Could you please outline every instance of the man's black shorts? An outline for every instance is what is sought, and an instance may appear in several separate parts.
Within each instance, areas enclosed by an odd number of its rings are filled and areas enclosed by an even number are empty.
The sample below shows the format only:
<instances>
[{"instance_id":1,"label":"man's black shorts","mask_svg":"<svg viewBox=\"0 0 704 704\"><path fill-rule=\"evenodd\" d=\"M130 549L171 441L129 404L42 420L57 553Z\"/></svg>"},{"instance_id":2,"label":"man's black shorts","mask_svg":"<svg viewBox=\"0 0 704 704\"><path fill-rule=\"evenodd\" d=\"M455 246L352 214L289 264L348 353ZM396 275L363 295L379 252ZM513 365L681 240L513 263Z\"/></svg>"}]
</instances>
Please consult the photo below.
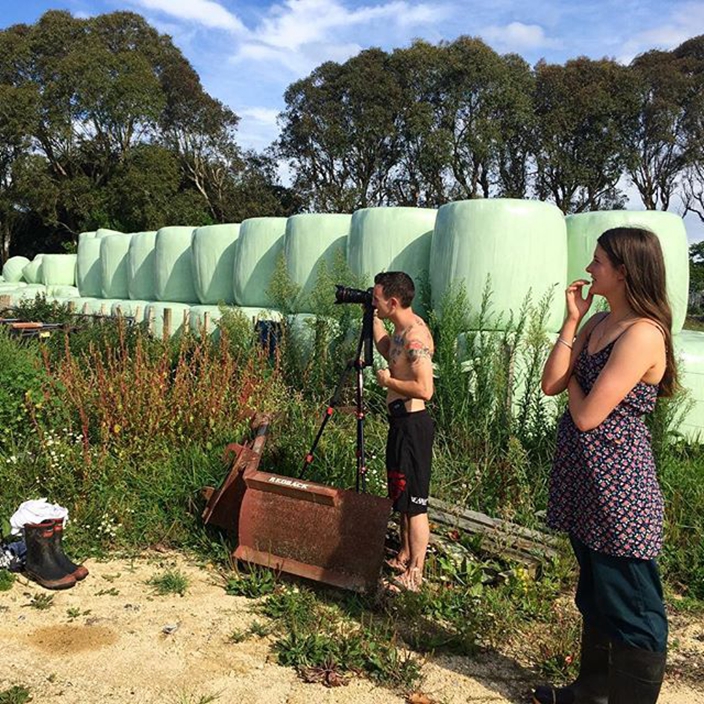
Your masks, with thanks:
<instances>
[{"instance_id":1,"label":"man's black shorts","mask_svg":"<svg viewBox=\"0 0 704 704\"><path fill-rule=\"evenodd\" d=\"M389 495L393 502L393 510L413 515L427 512L429 492L433 441L435 428L433 420L426 409L397 417L389 416L390 427L387 440L386 455L387 478Z\"/></svg>"}]
</instances>

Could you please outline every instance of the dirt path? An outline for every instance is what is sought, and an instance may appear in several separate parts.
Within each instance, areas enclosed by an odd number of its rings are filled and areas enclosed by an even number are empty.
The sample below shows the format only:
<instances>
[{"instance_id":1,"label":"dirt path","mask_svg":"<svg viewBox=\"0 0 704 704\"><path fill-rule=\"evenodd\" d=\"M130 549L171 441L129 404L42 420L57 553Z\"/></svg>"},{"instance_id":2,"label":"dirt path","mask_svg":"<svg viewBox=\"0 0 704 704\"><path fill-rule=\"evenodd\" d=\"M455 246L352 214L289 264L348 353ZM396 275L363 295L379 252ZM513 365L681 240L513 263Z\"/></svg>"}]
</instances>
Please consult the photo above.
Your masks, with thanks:
<instances>
[{"instance_id":1,"label":"dirt path","mask_svg":"<svg viewBox=\"0 0 704 704\"><path fill-rule=\"evenodd\" d=\"M55 593L51 606L43 611L29 606L34 596L49 593L20 578L9 592L0 592L0 693L17 684L29 688L33 704L64 702L91 704L134 702L140 704L204 704L208 701L255 704L403 704L404 698L359 678L345 687L327 689L320 685L303 683L293 670L276 665L270 653L270 640L256 637L234 644L228 636L263 618L253 613L251 600L226 595L216 571L191 563L176 553L130 561L88 562L90 577L69 591ZM476 658L437 656L425 662L422 692L442 704L525 702L530 682L525 672L513 660L486 656ZM690 622L672 634L679 644L673 657L675 674L666 682L660 701L664 704L704 704L704 688L691 686L698 678L689 667L693 661L704 661L704 624ZM190 578L190 586L186 595L155 596L145 582L168 567L177 567ZM678 661L687 672L687 682L677 681Z\"/></svg>"}]
</instances>

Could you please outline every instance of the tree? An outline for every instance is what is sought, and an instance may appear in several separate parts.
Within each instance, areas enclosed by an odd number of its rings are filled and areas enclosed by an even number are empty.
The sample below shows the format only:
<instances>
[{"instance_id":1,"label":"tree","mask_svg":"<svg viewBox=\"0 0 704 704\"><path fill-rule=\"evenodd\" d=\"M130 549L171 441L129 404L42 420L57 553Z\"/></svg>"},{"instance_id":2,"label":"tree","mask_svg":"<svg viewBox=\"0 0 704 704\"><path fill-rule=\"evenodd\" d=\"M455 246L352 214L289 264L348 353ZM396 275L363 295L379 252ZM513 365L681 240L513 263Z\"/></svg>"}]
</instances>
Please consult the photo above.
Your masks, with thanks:
<instances>
[{"instance_id":1,"label":"tree","mask_svg":"<svg viewBox=\"0 0 704 704\"><path fill-rule=\"evenodd\" d=\"M403 96L400 121L399 161L393 179L394 199L398 204L439 206L451 199L495 195L523 198L526 193L530 138L533 121L532 98L533 80L529 66L516 55L499 56L480 40L462 37L454 42L435 46L419 41L409 48L395 51L392 58Z\"/></svg>"},{"instance_id":2,"label":"tree","mask_svg":"<svg viewBox=\"0 0 704 704\"><path fill-rule=\"evenodd\" d=\"M420 40L408 48L395 50L391 58L392 70L396 76L402 96L398 121L399 141L399 156L390 186L391 190L390 197L393 202L401 206L436 207L448 201L452 183L451 165L452 159L452 133L442 124L443 118L442 108L445 97L445 82L442 77L446 50L442 48Z\"/></svg>"},{"instance_id":3,"label":"tree","mask_svg":"<svg viewBox=\"0 0 704 704\"><path fill-rule=\"evenodd\" d=\"M688 164L683 183L683 200L685 211L694 213L704 223L704 34L685 42L673 51L674 56L682 62L682 69L691 83L690 99L687 103L684 121L688 159Z\"/></svg>"},{"instance_id":4,"label":"tree","mask_svg":"<svg viewBox=\"0 0 704 704\"><path fill-rule=\"evenodd\" d=\"M0 83L0 262L4 262L10 255L10 247L16 234L21 227L22 222L26 220L26 211L17 207L17 171L21 162L25 159L30 147L29 131L31 117L34 111L34 96L33 91ZM2 42L0 42L0 53L2 50Z\"/></svg>"},{"instance_id":5,"label":"tree","mask_svg":"<svg viewBox=\"0 0 704 704\"><path fill-rule=\"evenodd\" d=\"M616 186L631 156L626 138L637 116L638 103L633 73L611 60L593 61L584 57L568 61L563 67L540 62L536 67L536 88L535 109L537 120L535 133L536 193L541 199L551 199L565 213L622 207L623 197Z\"/></svg>"},{"instance_id":6,"label":"tree","mask_svg":"<svg viewBox=\"0 0 704 704\"><path fill-rule=\"evenodd\" d=\"M391 65L390 57L380 49L371 49L362 52L342 65L332 62L323 63L310 76L291 85L285 93L286 108L281 117L281 135L277 145L279 155L289 160L294 177L294 189L298 191L307 207L323 211L349 212L355 209L389 203L390 183L394 167L398 161L398 126L402 94Z\"/></svg>"},{"instance_id":7,"label":"tree","mask_svg":"<svg viewBox=\"0 0 704 704\"><path fill-rule=\"evenodd\" d=\"M696 243L689 246L690 276L690 293L700 292L704 291L704 241Z\"/></svg>"},{"instance_id":8,"label":"tree","mask_svg":"<svg viewBox=\"0 0 704 704\"><path fill-rule=\"evenodd\" d=\"M234 138L238 119L231 110L205 92L195 71L167 36L161 35L137 14L123 11L80 20L63 11L48 11L33 25L16 25L0 31L0 173L0 230L5 257L13 240L30 226L61 233L57 240L76 237L79 231L104 226L133 231L151 229L174 222L202 224L247 217L261 212L243 192L254 184L272 211L295 207L289 193L278 185L272 171L251 155L243 155ZM279 195L284 203L274 202Z\"/></svg>"},{"instance_id":9,"label":"tree","mask_svg":"<svg viewBox=\"0 0 704 704\"><path fill-rule=\"evenodd\" d=\"M461 37L446 47L443 72L444 94L441 126L450 133L452 141L451 167L454 183L450 193L451 198L474 198L481 196L488 198L491 194L493 164L496 144L501 142L501 115L507 108L503 82L502 61L496 52L479 39Z\"/></svg>"},{"instance_id":10,"label":"tree","mask_svg":"<svg viewBox=\"0 0 704 704\"><path fill-rule=\"evenodd\" d=\"M638 189L643 203L647 209L668 209L688 162L688 153L686 135L686 117L688 104L692 97L692 82L683 69L685 62L669 52L651 51L636 57L630 66L636 78L636 87L639 103L638 119L632 123L632 129L628 136L629 148L634 157L627 165L629 176Z\"/></svg>"},{"instance_id":11,"label":"tree","mask_svg":"<svg viewBox=\"0 0 704 704\"><path fill-rule=\"evenodd\" d=\"M519 55L509 54L503 57L502 95L501 106L495 118L498 122L500 138L495 145L495 180L499 196L513 198L526 198L529 188L528 180L536 122L534 108L535 78L528 64Z\"/></svg>"}]
</instances>

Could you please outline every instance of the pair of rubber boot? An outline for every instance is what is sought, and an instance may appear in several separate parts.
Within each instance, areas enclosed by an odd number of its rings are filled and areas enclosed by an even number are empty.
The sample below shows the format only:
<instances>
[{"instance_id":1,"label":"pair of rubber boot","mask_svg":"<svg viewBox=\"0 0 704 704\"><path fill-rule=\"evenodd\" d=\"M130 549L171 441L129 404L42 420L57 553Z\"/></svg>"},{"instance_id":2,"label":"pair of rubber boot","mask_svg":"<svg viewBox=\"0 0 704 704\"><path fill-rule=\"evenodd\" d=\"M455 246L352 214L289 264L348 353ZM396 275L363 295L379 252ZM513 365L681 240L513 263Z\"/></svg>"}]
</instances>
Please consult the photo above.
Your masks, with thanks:
<instances>
[{"instance_id":1,"label":"pair of rubber boot","mask_svg":"<svg viewBox=\"0 0 704 704\"><path fill-rule=\"evenodd\" d=\"M88 571L84 566L73 563L65 554L62 547L63 525L63 519L48 519L37 524L25 524L24 529L25 542L27 549L25 569L26 574L44 588L57 590L71 588L79 581L88 576Z\"/></svg>"},{"instance_id":2,"label":"pair of rubber boot","mask_svg":"<svg viewBox=\"0 0 704 704\"><path fill-rule=\"evenodd\" d=\"M547 685L537 687L533 695L534 704L656 704L664 676L666 653L644 650L611 640L608 636L590 625L584 623L582 632L580 669L578 677L572 684L562 688L555 688Z\"/></svg>"}]
</instances>

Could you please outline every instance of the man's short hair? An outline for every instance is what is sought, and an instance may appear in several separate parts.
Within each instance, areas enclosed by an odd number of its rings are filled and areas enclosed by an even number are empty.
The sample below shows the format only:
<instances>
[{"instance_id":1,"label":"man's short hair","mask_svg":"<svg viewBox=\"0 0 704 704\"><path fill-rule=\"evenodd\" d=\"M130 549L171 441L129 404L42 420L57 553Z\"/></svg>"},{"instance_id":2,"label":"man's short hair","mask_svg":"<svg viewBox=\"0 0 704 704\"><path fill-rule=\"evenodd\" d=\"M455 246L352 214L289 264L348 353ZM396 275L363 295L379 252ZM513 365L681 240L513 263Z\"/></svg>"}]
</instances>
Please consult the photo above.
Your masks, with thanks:
<instances>
[{"instance_id":1,"label":"man's short hair","mask_svg":"<svg viewBox=\"0 0 704 704\"><path fill-rule=\"evenodd\" d=\"M403 308L407 308L411 306L415 293L415 287L412 278L404 272L398 271L380 272L375 276L374 283L381 286L384 295L387 299L393 297L397 298Z\"/></svg>"}]
</instances>

